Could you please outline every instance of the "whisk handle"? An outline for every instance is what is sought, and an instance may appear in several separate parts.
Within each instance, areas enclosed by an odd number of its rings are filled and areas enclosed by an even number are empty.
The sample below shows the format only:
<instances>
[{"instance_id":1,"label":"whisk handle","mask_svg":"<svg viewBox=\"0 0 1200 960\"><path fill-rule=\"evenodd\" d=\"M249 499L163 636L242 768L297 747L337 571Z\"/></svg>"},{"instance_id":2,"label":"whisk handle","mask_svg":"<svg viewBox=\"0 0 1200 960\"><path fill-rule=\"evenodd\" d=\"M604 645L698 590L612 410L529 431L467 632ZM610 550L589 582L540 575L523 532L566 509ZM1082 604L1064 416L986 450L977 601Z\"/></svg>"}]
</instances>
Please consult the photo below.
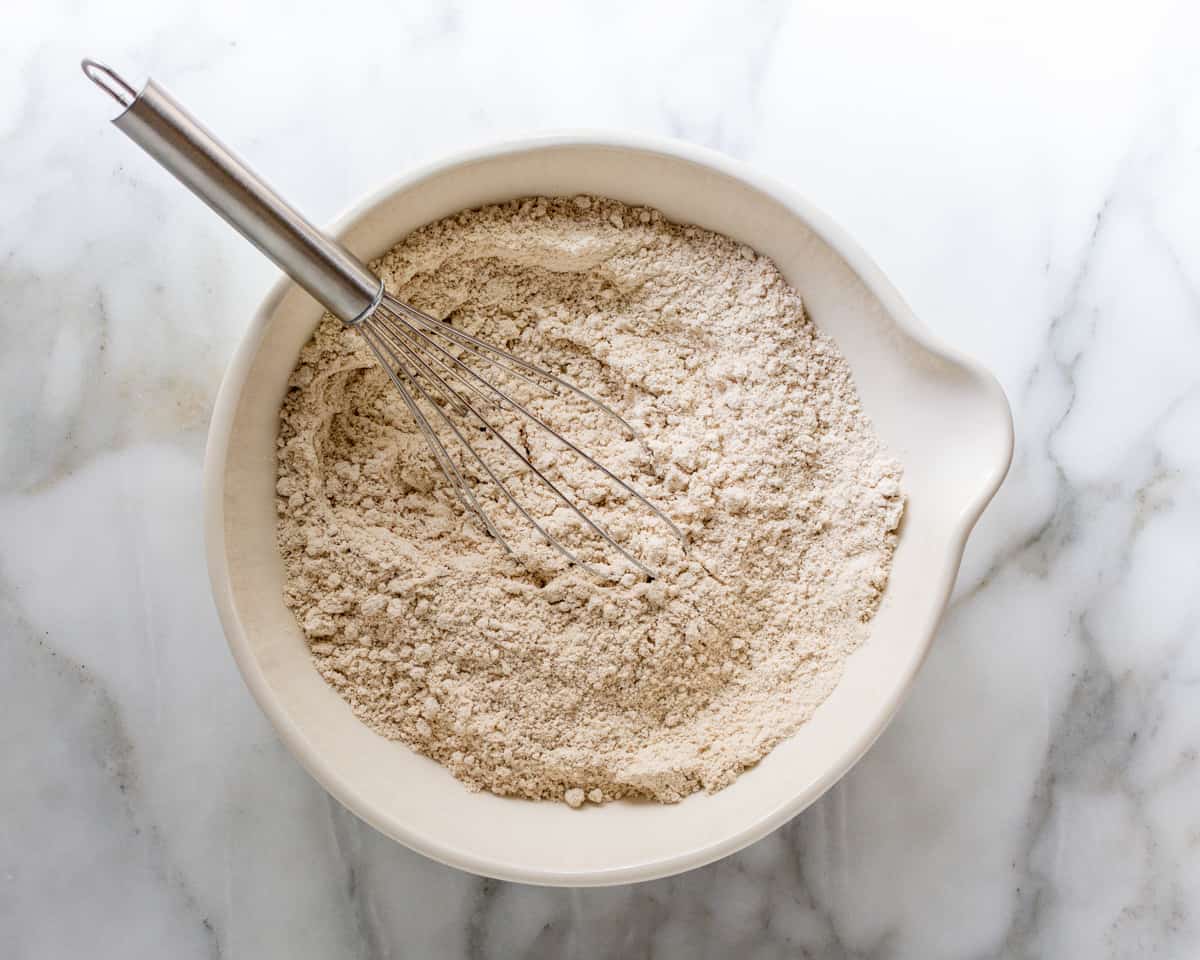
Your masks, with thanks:
<instances>
[{"instance_id":1,"label":"whisk handle","mask_svg":"<svg viewBox=\"0 0 1200 960\"><path fill-rule=\"evenodd\" d=\"M126 109L112 122L335 315L352 325L372 313L382 294L382 282L350 251L309 222L162 88L150 80L138 94L111 69L94 61L84 60L83 71Z\"/></svg>"}]
</instances>

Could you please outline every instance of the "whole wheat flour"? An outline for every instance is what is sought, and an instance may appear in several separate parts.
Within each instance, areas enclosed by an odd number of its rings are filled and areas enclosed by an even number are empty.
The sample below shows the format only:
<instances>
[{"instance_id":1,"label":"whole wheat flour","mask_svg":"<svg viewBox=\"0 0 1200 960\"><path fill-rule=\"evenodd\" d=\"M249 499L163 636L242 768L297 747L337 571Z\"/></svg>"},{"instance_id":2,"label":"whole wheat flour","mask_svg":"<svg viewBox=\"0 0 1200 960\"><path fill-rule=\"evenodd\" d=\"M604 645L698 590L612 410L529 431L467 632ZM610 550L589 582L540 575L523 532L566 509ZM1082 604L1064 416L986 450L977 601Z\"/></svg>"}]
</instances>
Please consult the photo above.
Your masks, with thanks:
<instances>
[{"instance_id":1,"label":"whole wheat flour","mask_svg":"<svg viewBox=\"0 0 1200 960\"><path fill-rule=\"evenodd\" d=\"M643 434L632 443L591 411L548 396L536 401L545 416L559 415L579 444L632 481L688 534L686 556L648 513L588 480L572 482L591 515L624 537L661 572L652 582L628 572L619 583L599 581L536 543L509 557L459 505L392 384L359 336L327 316L302 354L282 409L278 445L278 535L287 570L285 597L310 643L315 667L367 725L444 764L471 789L579 804L632 796L672 802L700 789L720 790L800 726L832 690L876 609L887 580L903 507L899 465L885 455L859 405L848 367L835 346L808 322L800 299L769 260L723 236L666 221L655 211L591 197L527 199L462 213L416 231L375 264L390 291L422 309L562 374L622 412ZM515 474L510 478L542 518L563 519L552 497ZM478 486L485 508L505 515L499 495ZM552 472L563 458L552 450L533 459Z\"/></svg>"}]
</instances>

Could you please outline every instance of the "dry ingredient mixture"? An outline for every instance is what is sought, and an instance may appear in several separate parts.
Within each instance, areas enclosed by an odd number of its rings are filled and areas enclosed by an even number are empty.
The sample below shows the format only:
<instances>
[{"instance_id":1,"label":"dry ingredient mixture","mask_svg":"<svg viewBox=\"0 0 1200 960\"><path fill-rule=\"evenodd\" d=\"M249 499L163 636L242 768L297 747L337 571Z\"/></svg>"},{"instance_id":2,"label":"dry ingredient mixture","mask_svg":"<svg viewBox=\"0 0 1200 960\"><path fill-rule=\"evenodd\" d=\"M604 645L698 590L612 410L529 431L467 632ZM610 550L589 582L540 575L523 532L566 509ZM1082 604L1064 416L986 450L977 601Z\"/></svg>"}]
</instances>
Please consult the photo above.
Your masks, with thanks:
<instances>
[{"instance_id":1,"label":"dry ingredient mixture","mask_svg":"<svg viewBox=\"0 0 1200 960\"><path fill-rule=\"evenodd\" d=\"M309 641L315 666L366 724L445 765L471 789L579 804L634 796L672 803L697 790L720 790L801 725L830 693L877 607L888 576L903 507L899 465L885 454L861 411L845 360L806 317L801 300L769 260L721 235L669 222L653 210L584 196L564 199L531 198L462 213L415 231L375 265L393 294L561 374L619 410L643 435L633 443L593 411L552 396L530 401L600 460L639 488L688 534L686 555L648 512L590 478L572 481L589 514L617 531L662 574L652 582L627 572L618 583L599 581L516 531L521 556L509 557L462 506L440 474L402 400L359 336L328 315L302 353L283 406L278 442L278 535L287 570L285 597ZM510 478L541 517L562 519L554 500L515 473ZM553 472L564 458L549 444L534 461ZM483 485L475 489L488 509L505 515L499 495Z\"/></svg>"}]
</instances>

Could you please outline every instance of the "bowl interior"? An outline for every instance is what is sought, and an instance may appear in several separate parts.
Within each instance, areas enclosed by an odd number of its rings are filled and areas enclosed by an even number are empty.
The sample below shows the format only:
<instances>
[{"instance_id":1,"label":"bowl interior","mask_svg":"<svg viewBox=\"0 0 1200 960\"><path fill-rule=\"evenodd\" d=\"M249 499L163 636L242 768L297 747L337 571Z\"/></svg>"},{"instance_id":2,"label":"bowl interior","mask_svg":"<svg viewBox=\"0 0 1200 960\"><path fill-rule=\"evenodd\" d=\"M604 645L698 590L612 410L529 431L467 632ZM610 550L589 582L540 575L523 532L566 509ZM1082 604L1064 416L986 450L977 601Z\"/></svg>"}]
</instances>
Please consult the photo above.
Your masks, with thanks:
<instances>
[{"instance_id":1,"label":"bowl interior","mask_svg":"<svg viewBox=\"0 0 1200 960\"><path fill-rule=\"evenodd\" d=\"M615 803L580 810L469 792L442 767L368 730L312 668L304 640L281 596L283 572L275 541L275 436L286 379L322 311L294 285L282 285L263 307L227 375L213 423L208 462L210 567L218 606L235 656L254 695L305 766L338 799L383 832L430 856L476 873L541 883L602 884L649 878L700 865L751 842L811 803L859 758L892 716L926 651L952 585L967 532L1006 471L1012 444L1007 405L992 378L935 346L877 270L841 231L802 201L735 168L731 162L684 145L580 142L566 139L534 141L468 156L414 176L370 201L345 223L339 235L361 257L378 256L411 229L467 207L531 194L564 195L587 192L659 208L669 219L697 224L735 238L771 257L803 297L816 324L835 338L850 362L866 410L886 443L904 463L908 510L885 602L835 692L800 731L722 793L693 796L681 804Z\"/></svg>"}]
</instances>

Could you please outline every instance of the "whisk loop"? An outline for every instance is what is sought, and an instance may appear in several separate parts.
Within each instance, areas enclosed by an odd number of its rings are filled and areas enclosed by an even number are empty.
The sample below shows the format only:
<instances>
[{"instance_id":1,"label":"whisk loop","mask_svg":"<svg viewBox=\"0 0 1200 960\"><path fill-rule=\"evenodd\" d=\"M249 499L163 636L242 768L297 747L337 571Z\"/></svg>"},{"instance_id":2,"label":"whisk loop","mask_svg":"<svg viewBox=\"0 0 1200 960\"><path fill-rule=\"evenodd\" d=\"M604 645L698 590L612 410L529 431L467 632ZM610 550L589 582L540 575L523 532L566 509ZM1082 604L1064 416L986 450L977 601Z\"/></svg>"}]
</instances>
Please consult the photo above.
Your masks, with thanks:
<instances>
[{"instance_id":1,"label":"whisk loop","mask_svg":"<svg viewBox=\"0 0 1200 960\"><path fill-rule=\"evenodd\" d=\"M686 537L666 514L632 485L472 366L468 359L553 397L558 390L570 393L618 423L629 438L637 438L637 431L608 405L564 379L509 352L385 295L372 313L355 325L399 393L426 441L438 467L462 504L509 553L512 548L473 490L466 471L450 450L456 448L467 463L473 464L540 537L566 559L597 576L604 576L538 520L470 440L469 434L476 430L496 440L513 461L530 474L597 539L651 579L657 574L602 524L595 521L534 462L529 452L521 450L482 409L507 412L538 429L649 511L686 548Z\"/></svg>"}]
</instances>

